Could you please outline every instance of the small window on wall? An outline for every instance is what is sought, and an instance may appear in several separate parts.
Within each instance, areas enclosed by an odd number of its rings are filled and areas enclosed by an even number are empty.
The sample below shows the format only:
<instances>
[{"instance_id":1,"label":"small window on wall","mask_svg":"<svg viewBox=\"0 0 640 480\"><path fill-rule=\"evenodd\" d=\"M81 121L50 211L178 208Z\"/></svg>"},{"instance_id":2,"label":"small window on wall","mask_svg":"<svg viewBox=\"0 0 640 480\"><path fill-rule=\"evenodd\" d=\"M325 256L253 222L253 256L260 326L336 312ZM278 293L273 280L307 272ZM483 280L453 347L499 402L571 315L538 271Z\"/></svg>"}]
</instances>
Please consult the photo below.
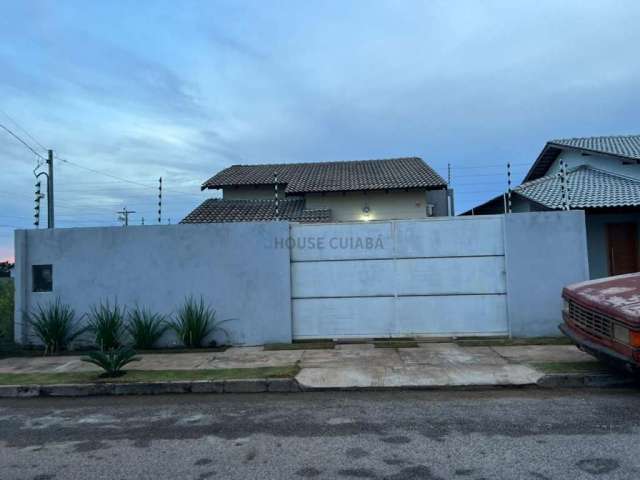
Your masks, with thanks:
<instances>
[{"instance_id":1,"label":"small window on wall","mask_svg":"<svg viewBox=\"0 0 640 480\"><path fill-rule=\"evenodd\" d=\"M52 265L32 265L33 292L48 292L52 291Z\"/></svg>"}]
</instances>

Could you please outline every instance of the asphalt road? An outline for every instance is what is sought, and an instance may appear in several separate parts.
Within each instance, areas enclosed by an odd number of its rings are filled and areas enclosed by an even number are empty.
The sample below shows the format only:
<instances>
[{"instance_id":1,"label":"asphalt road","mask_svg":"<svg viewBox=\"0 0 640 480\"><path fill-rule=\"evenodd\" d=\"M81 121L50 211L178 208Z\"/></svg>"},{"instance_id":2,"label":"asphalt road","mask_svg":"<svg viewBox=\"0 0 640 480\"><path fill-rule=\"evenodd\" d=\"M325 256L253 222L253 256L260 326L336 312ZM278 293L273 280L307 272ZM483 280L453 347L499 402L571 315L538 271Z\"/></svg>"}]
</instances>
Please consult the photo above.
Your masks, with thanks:
<instances>
[{"instance_id":1,"label":"asphalt road","mask_svg":"<svg viewBox=\"0 0 640 480\"><path fill-rule=\"evenodd\" d=\"M518 390L514 391L367 393L354 392L311 394L199 395L71 399L0 400L0 479L185 479L360 479L364 478L477 480L484 479L640 479L640 393L636 391L559 391Z\"/></svg>"}]
</instances>

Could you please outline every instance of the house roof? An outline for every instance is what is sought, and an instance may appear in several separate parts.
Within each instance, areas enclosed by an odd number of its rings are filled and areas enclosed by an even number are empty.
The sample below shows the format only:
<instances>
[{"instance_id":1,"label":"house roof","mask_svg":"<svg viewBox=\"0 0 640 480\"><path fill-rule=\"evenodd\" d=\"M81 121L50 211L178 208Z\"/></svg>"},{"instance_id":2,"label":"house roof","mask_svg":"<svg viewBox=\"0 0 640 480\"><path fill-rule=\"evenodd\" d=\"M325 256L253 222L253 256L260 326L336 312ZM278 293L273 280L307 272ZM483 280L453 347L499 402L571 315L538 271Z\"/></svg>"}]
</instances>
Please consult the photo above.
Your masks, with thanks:
<instances>
[{"instance_id":1,"label":"house roof","mask_svg":"<svg viewBox=\"0 0 640 480\"><path fill-rule=\"evenodd\" d=\"M525 182L537 179L545 175L548 169L563 149L570 149L582 151L586 153L596 153L635 160L640 160L640 135L626 135L624 136L606 136L560 139L552 140L547 143L527 174L524 179Z\"/></svg>"},{"instance_id":2,"label":"house roof","mask_svg":"<svg viewBox=\"0 0 640 480\"><path fill-rule=\"evenodd\" d=\"M567 171L565 178L568 196L569 207L574 209L591 208L603 208L640 206L640 181L629 177L615 174L594 168L587 165L583 165ZM520 185L512 189L512 193L523 197L550 209L562 209L562 189L560 176L556 173ZM484 207L491 208L502 205L504 195L499 195L461 214L468 215L475 211L482 211Z\"/></svg>"},{"instance_id":3,"label":"house roof","mask_svg":"<svg viewBox=\"0 0 640 480\"><path fill-rule=\"evenodd\" d=\"M183 219L180 223L206 223L229 222L268 221L276 220L274 200L237 200L207 199ZM283 199L278 202L279 219L309 223L324 222L331 220L331 209L305 210L303 199Z\"/></svg>"},{"instance_id":4,"label":"house roof","mask_svg":"<svg viewBox=\"0 0 640 480\"><path fill-rule=\"evenodd\" d=\"M274 173L278 174L278 184L285 184L285 194L320 192L409 188L446 188L446 181L418 157L388 159L307 163L248 165L234 165L220 172L202 184L202 189L210 188L214 189L242 185L266 185L274 183Z\"/></svg>"},{"instance_id":5,"label":"house roof","mask_svg":"<svg viewBox=\"0 0 640 480\"><path fill-rule=\"evenodd\" d=\"M568 201L570 208L591 208L640 206L640 181L627 177L600 170L586 165L569 170L566 175L566 184L568 195ZM514 192L551 209L558 209L562 207L562 193L561 178L557 173L522 184L512 190Z\"/></svg>"}]
</instances>

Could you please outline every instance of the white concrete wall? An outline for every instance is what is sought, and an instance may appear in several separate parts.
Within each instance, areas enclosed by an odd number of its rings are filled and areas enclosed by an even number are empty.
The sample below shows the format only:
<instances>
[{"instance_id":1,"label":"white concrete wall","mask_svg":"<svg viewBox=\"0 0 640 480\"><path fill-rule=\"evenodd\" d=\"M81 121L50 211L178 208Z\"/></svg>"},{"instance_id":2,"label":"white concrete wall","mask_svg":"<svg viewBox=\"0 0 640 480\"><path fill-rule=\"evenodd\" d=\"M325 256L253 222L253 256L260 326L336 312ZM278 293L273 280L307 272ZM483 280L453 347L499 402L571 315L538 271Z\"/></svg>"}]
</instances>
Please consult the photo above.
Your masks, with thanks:
<instances>
[{"instance_id":1,"label":"white concrete wall","mask_svg":"<svg viewBox=\"0 0 640 480\"><path fill-rule=\"evenodd\" d=\"M561 290L566 285L586 280L589 276L585 222L583 210L560 212L516 213L504 216L505 222L505 240L508 306L510 329L513 336L554 336L559 334L557 326L562 322L561 311L562 307Z\"/></svg>"},{"instance_id":2,"label":"white concrete wall","mask_svg":"<svg viewBox=\"0 0 640 480\"><path fill-rule=\"evenodd\" d=\"M271 342L289 342L291 338L289 250L285 248L274 248L274 238L287 238L289 226L284 222L261 222L158 226L147 226L16 231L16 340L22 344L33 339L28 330L23 328L23 311L34 311L37 305L59 297L74 308L79 316L88 312L91 305L107 298L127 306L138 304L171 316L187 295L202 296L214 308L221 319L234 318L224 326L230 331L233 344L256 345ZM53 291L45 293L32 292L31 266L37 264L53 264ZM169 344L176 340L171 334L164 339Z\"/></svg>"},{"instance_id":3,"label":"white concrete wall","mask_svg":"<svg viewBox=\"0 0 640 480\"><path fill-rule=\"evenodd\" d=\"M117 298L120 304L149 306L153 310L170 316L188 295L202 296L216 309L220 318L235 318L228 325L234 344L252 345L290 341L292 337L331 336L483 335L512 333L517 336L556 335L561 311L560 293L563 285L588 278L587 251L583 211L573 211L395 221L322 224L289 224L285 222L238 223L41 230L16 231L16 340L22 344L33 339L23 321L23 313L57 297L72 306L80 316L101 300ZM32 292L31 266L39 264L53 264L53 292Z\"/></svg>"}]
</instances>

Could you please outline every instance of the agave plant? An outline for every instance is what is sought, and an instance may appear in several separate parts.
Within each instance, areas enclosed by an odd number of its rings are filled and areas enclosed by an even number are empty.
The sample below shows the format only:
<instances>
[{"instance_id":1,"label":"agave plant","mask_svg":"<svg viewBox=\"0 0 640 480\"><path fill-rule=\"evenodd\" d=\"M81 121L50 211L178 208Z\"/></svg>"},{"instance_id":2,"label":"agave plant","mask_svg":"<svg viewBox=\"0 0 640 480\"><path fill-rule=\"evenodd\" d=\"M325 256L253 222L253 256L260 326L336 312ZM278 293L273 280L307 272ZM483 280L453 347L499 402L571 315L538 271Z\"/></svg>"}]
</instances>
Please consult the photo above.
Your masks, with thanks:
<instances>
[{"instance_id":1,"label":"agave plant","mask_svg":"<svg viewBox=\"0 0 640 480\"><path fill-rule=\"evenodd\" d=\"M122 370L124 366L132 362L141 360L139 359L141 358L135 357L136 353L133 349L126 347L122 347L106 351L96 351L88 353L87 357L83 357L81 361L94 364L105 370L102 376L107 377L116 377L121 375L125 372Z\"/></svg>"},{"instance_id":2,"label":"agave plant","mask_svg":"<svg viewBox=\"0 0 640 480\"><path fill-rule=\"evenodd\" d=\"M197 300L192 296L188 296L182 306L179 307L171 327L176 333L179 339L188 348L201 347L206 337L219 331L223 333L228 339L228 333L220 325L230 320L217 320L215 311L209 306L205 304L203 297Z\"/></svg>"},{"instance_id":3,"label":"agave plant","mask_svg":"<svg viewBox=\"0 0 640 480\"><path fill-rule=\"evenodd\" d=\"M89 317L89 330L95 335L95 344L102 350L110 350L118 348L122 345L122 339L125 329L125 320L126 308L118 306L117 299L112 306L107 300L91 307Z\"/></svg>"},{"instance_id":4,"label":"agave plant","mask_svg":"<svg viewBox=\"0 0 640 480\"><path fill-rule=\"evenodd\" d=\"M27 315L28 321L35 334L45 346L45 355L48 353L55 354L67 348L72 341L86 330L86 328L79 328L76 321L75 312L71 306L61 302L60 298L56 298L56 300L43 305L38 304L36 312L32 312Z\"/></svg>"},{"instance_id":5,"label":"agave plant","mask_svg":"<svg viewBox=\"0 0 640 480\"><path fill-rule=\"evenodd\" d=\"M152 313L149 309L137 306L128 312L128 321L126 329L132 339L134 348L143 349L151 349L154 345L166 331L169 326L166 322L163 315L156 313Z\"/></svg>"}]
</instances>

